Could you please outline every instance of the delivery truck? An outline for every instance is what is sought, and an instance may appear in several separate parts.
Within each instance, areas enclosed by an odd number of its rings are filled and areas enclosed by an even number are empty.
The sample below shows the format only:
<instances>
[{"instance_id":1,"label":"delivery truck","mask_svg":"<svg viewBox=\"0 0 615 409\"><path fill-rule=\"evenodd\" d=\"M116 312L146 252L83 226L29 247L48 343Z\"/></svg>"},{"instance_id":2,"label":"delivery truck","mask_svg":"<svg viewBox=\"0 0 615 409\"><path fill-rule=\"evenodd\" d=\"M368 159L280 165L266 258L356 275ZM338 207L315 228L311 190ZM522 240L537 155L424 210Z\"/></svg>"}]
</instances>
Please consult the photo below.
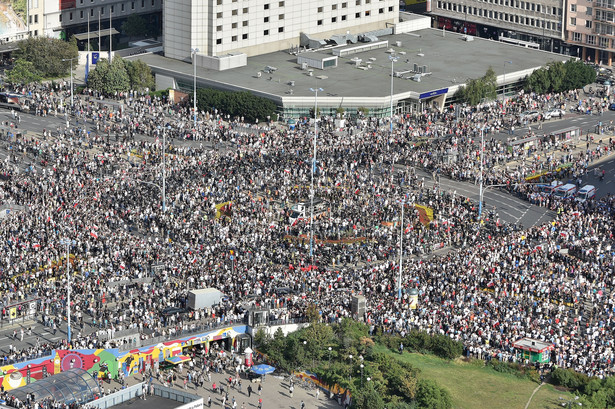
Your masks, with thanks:
<instances>
[{"instance_id":1,"label":"delivery truck","mask_svg":"<svg viewBox=\"0 0 615 409\"><path fill-rule=\"evenodd\" d=\"M214 288L203 288L189 291L188 298L187 307L193 310L196 310L205 308L209 308L220 303L220 302L224 296L222 292Z\"/></svg>"}]
</instances>

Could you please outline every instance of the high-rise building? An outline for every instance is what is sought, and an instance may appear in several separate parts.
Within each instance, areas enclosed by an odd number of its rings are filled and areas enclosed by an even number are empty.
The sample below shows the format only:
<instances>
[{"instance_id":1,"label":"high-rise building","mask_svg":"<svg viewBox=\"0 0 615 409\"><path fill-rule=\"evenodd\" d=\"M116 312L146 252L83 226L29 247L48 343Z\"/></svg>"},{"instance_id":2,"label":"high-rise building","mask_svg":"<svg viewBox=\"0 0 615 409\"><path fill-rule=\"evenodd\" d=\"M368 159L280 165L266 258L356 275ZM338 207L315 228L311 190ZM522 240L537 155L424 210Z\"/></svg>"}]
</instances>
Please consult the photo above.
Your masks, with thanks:
<instances>
[{"instance_id":1,"label":"high-rise building","mask_svg":"<svg viewBox=\"0 0 615 409\"><path fill-rule=\"evenodd\" d=\"M300 44L300 35L304 34L317 38L326 38L335 34L358 34L385 28L397 22L399 14L398 0L205 0L166 0L164 4L163 19L164 52L167 57L189 61L191 57L191 50L198 49L201 57L215 57L232 54L242 54L248 56L258 55L295 47Z\"/></svg>"}]
</instances>

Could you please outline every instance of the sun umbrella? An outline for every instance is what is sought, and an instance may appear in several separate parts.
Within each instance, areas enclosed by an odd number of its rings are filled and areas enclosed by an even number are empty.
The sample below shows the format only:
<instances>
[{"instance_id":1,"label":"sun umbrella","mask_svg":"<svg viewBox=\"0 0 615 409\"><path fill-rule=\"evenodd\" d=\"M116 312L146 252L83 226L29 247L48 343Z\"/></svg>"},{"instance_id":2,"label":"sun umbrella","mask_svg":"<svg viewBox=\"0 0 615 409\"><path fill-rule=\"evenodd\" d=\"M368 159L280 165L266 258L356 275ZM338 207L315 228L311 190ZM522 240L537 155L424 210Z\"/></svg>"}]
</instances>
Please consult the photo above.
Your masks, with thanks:
<instances>
[{"instance_id":1,"label":"sun umbrella","mask_svg":"<svg viewBox=\"0 0 615 409\"><path fill-rule=\"evenodd\" d=\"M253 372L257 374L262 375L268 374L274 372L276 368L272 366L264 364L258 364L260 365L256 365L251 368Z\"/></svg>"}]
</instances>

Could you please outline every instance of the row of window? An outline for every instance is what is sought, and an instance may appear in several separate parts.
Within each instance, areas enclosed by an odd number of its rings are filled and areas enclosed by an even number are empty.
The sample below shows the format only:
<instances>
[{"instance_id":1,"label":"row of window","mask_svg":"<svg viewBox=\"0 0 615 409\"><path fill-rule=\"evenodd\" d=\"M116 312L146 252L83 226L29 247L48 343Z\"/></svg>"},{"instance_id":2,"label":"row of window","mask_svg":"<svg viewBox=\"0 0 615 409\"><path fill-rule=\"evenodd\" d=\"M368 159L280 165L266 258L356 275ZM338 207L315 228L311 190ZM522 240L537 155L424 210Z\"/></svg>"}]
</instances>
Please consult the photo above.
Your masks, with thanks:
<instances>
[{"instance_id":1,"label":"row of window","mask_svg":"<svg viewBox=\"0 0 615 409\"><path fill-rule=\"evenodd\" d=\"M481 0L487 3L516 8L520 9L525 10L555 15L561 15L561 8L553 7L544 5L537 3L533 3L525 1L517 0Z\"/></svg>"},{"instance_id":2,"label":"row of window","mask_svg":"<svg viewBox=\"0 0 615 409\"><path fill-rule=\"evenodd\" d=\"M615 48L615 40L610 40L609 38L601 37L591 34L584 34L576 32L572 32L572 42L583 43L583 37L585 37L584 43L593 46L598 45L605 48Z\"/></svg>"},{"instance_id":3,"label":"row of window","mask_svg":"<svg viewBox=\"0 0 615 409\"><path fill-rule=\"evenodd\" d=\"M217 32L221 32L225 29L223 25L219 25L215 28ZM371 16L371 11L368 10L363 12L363 16L367 17ZM340 21L347 21L348 14L340 16ZM244 20L242 23L242 27L246 27L249 26L249 20ZM338 17L336 16L331 18L331 23L338 23ZM318 19L316 24L320 26L324 24L324 19ZM231 28L234 29L238 28L238 22L234 22L231 24ZM362 17L362 13L360 12L355 13L355 18L358 19ZM378 14L385 14L385 8L378 9ZM285 20L285 15L283 14L278 15L278 20ZM270 23L270 17L264 17L264 23ZM388 9L388 12L394 12L394 6L390 6ZM269 30L265 30L266 34L264 35L268 35Z\"/></svg>"},{"instance_id":4,"label":"row of window","mask_svg":"<svg viewBox=\"0 0 615 409\"><path fill-rule=\"evenodd\" d=\"M99 9L96 17L100 16L104 16L106 11L106 7L102 5ZM120 12L125 12L129 3L120 3ZM86 12L83 10L79 10L79 18L84 19ZM90 8L89 17L95 17L95 8ZM145 8L146 0L140 0L140 7L141 9ZM135 1L130 1L130 10L135 10ZM115 13L115 5L110 5L109 8L111 14ZM73 13L72 11L68 13L69 21L73 21ZM151 0L151 6L155 8L156 0ZM59 18L62 23L62 15L60 15Z\"/></svg>"},{"instance_id":5,"label":"row of window","mask_svg":"<svg viewBox=\"0 0 615 409\"><path fill-rule=\"evenodd\" d=\"M585 14L591 16L593 11L592 7L586 7L586 9ZM577 5L575 4L571 4L570 7L570 11L573 12L577 12Z\"/></svg>"},{"instance_id":6,"label":"row of window","mask_svg":"<svg viewBox=\"0 0 615 409\"><path fill-rule=\"evenodd\" d=\"M225 12L221 11L216 13L216 18L220 19L224 18L224 13ZM231 11L231 16L239 16L239 9L235 9ZM245 6L242 10L242 14L249 14L250 8ZM317 8L317 13L323 13L323 6ZM342 3L340 8L344 9L347 8L347 3ZM284 18L284 14L279 14L279 20L282 20ZM333 10L337 10L337 4L331 6ZM269 22L269 16L264 18L265 22ZM394 6L389 7L389 11L393 11ZM384 13L384 8L380 8L379 10L382 10L381 13ZM369 15L369 11L366 11L366 15ZM366 2L369 3L369 1ZM382 1L384 0L379 0Z\"/></svg>"},{"instance_id":7,"label":"row of window","mask_svg":"<svg viewBox=\"0 0 615 409\"><path fill-rule=\"evenodd\" d=\"M487 18L518 24L535 27L542 28L549 30L555 30L559 29L559 23L546 20L512 14L474 7L464 7L463 11L462 10L461 5L454 3L446 2L439 0L436 6L440 9L458 12L463 12L476 16Z\"/></svg>"},{"instance_id":8,"label":"row of window","mask_svg":"<svg viewBox=\"0 0 615 409\"><path fill-rule=\"evenodd\" d=\"M591 20L585 20L585 27L591 29L593 24ZM576 17L571 17L570 20L570 25L575 26L576 26L577 21Z\"/></svg>"},{"instance_id":9,"label":"row of window","mask_svg":"<svg viewBox=\"0 0 615 409\"><path fill-rule=\"evenodd\" d=\"M217 32L223 32L224 30L223 25L218 25L216 29ZM265 29L263 32L263 36L267 36L271 33L270 29ZM249 20L242 21L242 27L246 27L249 26ZM231 41L233 42L238 40L238 35L231 36ZM347 15L342 15L340 21L347 21L348 17ZM324 24L323 19L317 20L317 25L320 26ZM385 8L381 8L378 10L379 14L385 14ZM331 17L331 23L335 23L338 21L337 17ZM231 28L234 29L238 28L238 23L234 22L236 23L232 23ZM284 33L284 27L278 27L278 33ZM242 39L244 40L249 38L247 33L242 34ZM355 13L355 18L358 19L362 16L360 12ZM219 38L215 41L218 45L222 44L222 40L223 39ZM394 11L394 6L390 6L388 9L389 13ZM369 16L372 14L368 11L365 11L365 16ZM270 21L266 18L265 22Z\"/></svg>"},{"instance_id":10,"label":"row of window","mask_svg":"<svg viewBox=\"0 0 615 409\"><path fill-rule=\"evenodd\" d=\"M242 40L246 40L250 38L248 33L245 33L241 35ZM238 41L238 37L237 35L233 35L232 37L231 35L231 41L234 42ZM216 45L220 45L223 43L222 38L218 38L216 41ZM284 31L284 27L279 27L278 29L278 33L283 33ZM269 35L270 30L265 30L263 35Z\"/></svg>"},{"instance_id":11,"label":"row of window","mask_svg":"<svg viewBox=\"0 0 615 409\"><path fill-rule=\"evenodd\" d=\"M371 4L372 0L355 0L355 5L359 6L363 4ZM271 3L267 3L262 6L264 6L264 10L269 10L271 7ZM278 3L278 7L284 7L285 5L285 1L279 1ZM224 4L224 0L217 0L217 5L220 6ZM348 3L344 2L340 4L342 8L346 8ZM337 8L337 4L333 4L335 5L332 5L332 10L336 10ZM236 4L239 0L232 0L231 2ZM319 7L319 12L322 12L322 7ZM386 1L384 0L377 0L381 2Z\"/></svg>"}]
</instances>

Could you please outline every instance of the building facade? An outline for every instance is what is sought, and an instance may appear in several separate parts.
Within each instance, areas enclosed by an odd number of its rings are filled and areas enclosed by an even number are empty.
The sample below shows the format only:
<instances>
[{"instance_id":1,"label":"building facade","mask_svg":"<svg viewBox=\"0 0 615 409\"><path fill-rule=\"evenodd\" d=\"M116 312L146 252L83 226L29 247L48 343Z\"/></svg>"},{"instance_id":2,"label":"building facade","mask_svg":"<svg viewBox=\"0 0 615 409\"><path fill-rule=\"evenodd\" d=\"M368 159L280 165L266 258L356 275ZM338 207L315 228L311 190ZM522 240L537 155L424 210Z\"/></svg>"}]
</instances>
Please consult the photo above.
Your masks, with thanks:
<instances>
[{"instance_id":1,"label":"building facade","mask_svg":"<svg viewBox=\"0 0 615 409\"><path fill-rule=\"evenodd\" d=\"M428 9L434 20L432 26L497 40L505 38L507 42L514 42L526 46L554 52L568 53L568 49L564 43L566 37L565 28L563 22L565 13L563 0L541 0L537 1L517 0L429 0Z\"/></svg>"},{"instance_id":2,"label":"building facade","mask_svg":"<svg viewBox=\"0 0 615 409\"><path fill-rule=\"evenodd\" d=\"M612 65L613 53L615 50L615 11L614 0L598 0L594 1L580 0L571 0L568 4L566 21L567 41L570 45L574 55L584 60L603 64Z\"/></svg>"},{"instance_id":3,"label":"building facade","mask_svg":"<svg viewBox=\"0 0 615 409\"><path fill-rule=\"evenodd\" d=\"M191 49L198 49L201 55L212 57L233 54L259 55L298 46L301 32L315 37L326 38L332 34L361 33L385 28L397 21L399 13L398 0L209 0L205 1L189 0L168 0L164 2L163 20L164 52L167 57L187 61L191 60Z\"/></svg>"}]
</instances>

